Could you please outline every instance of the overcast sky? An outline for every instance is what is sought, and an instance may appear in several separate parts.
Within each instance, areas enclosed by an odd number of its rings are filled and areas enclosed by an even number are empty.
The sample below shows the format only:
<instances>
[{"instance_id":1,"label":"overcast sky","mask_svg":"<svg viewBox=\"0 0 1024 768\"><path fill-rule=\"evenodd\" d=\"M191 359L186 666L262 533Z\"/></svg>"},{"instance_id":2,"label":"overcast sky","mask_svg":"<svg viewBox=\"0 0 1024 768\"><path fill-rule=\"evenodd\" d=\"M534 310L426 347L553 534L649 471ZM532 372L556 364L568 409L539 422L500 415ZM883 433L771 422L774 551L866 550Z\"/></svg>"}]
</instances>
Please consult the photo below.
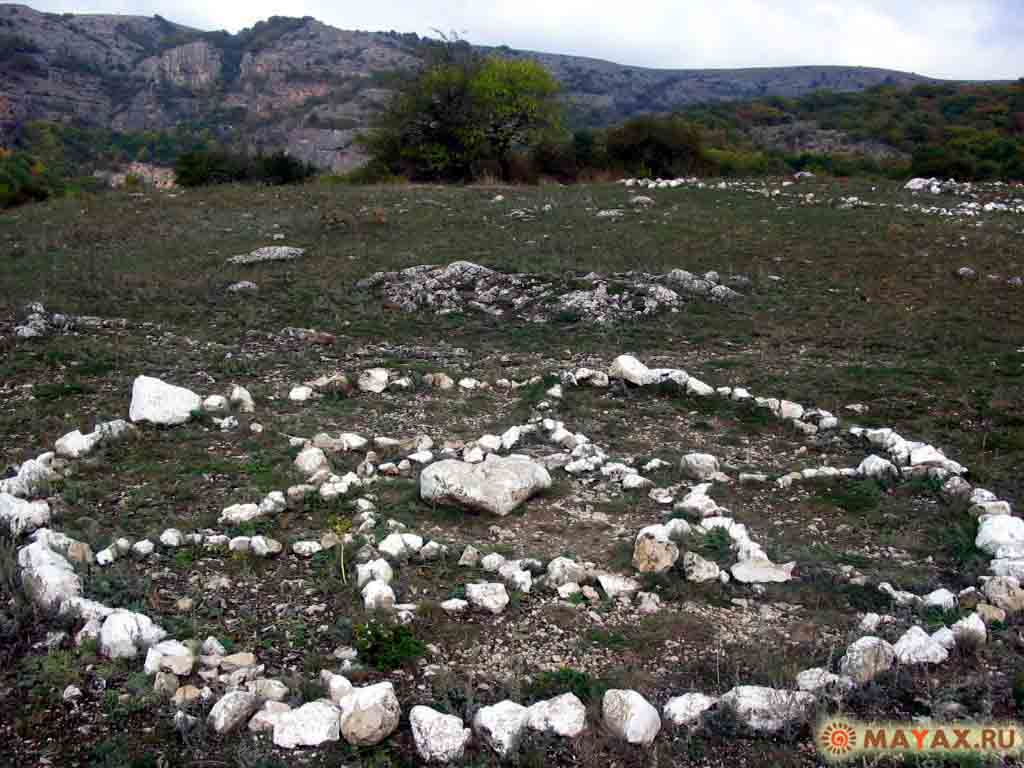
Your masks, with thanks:
<instances>
[{"instance_id":1,"label":"overcast sky","mask_svg":"<svg viewBox=\"0 0 1024 768\"><path fill-rule=\"evenodd\" d=\"M1024 0L716 0L712 2L689 0L388 0L175 0L28 0L33 7L46 11L155 14L199 28L235 31L271 15L310 16L346 29L389 30L430 34L432 29L453 30L472 43L596 57L638 66L681 68L770 66L817 64L876 66L953 79L1015 79L1024 76Z\"/></svg>"}]
</instances>

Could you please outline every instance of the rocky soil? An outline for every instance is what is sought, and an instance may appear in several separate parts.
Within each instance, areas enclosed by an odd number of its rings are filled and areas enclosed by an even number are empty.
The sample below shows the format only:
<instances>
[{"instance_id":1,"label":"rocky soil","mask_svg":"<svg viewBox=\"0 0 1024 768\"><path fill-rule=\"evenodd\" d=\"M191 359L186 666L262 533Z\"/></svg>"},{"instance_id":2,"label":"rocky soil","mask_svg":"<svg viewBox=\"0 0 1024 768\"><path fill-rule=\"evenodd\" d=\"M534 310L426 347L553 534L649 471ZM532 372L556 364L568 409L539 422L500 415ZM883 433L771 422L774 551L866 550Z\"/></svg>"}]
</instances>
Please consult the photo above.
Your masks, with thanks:
<instances>
[{"instance_id":1,"label":"rocky soil","mask_svg":"<svg viewBox=\"0 0 1024 768\"><path fill-rule=\"evenodd\" d=\"M433 234L425 227L404 259L341 259L297 224L270 218L287 204L306 215L311 200L268 200L260 216L245 217L225 199L190 200L180 213L227 211L215 237L194 222L180 246L216 275L189 294L151 293L153 281L128 282L115 299L129 316L84 314L71 293L12 308L0 328L9 357L2 386L5 442L1 488L4 663L0 700L11 715L0 727L9 755L57 765L234 764L458 764L597 765L816 764L813 727L821 715L948 721L1017 718L1024 560L1013 416L1024 358L1011 329L996 362L935 375L941 349L912 369L927 393L892 375L869 388L862 381L915 356L835 346L827 364L798 346L761 347L767 333L809 345L825 324L788 318L820 293L847 301L842 275L826 281L794 257L765 267L738 254L760 248L768 223L697 259L689 210L744 205L743 222L802 217L801 234L822 213L852 242L875 217L899 215L941 243L956 242L977 220L932 216L899 191L859 209L797 203L830 194L810 179L757 192L751 182L713 189L644 181L646 202L625 185L593 190L589 201L472 189L472 208L453 199L442 239L474 220L488 242L508 237L510 253L551 232L561 248L586 251L569 226L637 239L658 226L664 250L630 268L607 257L594 270L512 269L500 258L454 259L422 268ZM842 305L850 338L903 336L918 344L934 328L952 345L989 324L987 306L1013 315L1012 286L958 275L968 255L951 247L934 279L973 308L973 327L944 322L938 291L908 292L921 273L903 269L898 306L863 275L884 269L847 256L862 291ZM978 219L1007 238L972 253L980 272L1014 274L1019 263L995 258L1020 236L1016 212L982 209ZM131 256L161 239L179 199L166 198L151 223L133 224ZM390 216L425 206L435 227L438 190L405 190L387 204ZM50 207L19 221L18 242L57 237ZM563 301L580 296L632 296L630 304L587 304L567 318ZM677 303L642 312L634 301L654 287L675 293ZM956 400L984 384L997 387L978 411ZM95 257L68 247L67 269L97 269ZM180 278L181 265L160 261L161 292ZM226 221L260 230L237 240ZM733 285L732 301L712 301L715 288ZM921 319L903 320L909 302L920 302ZM191 236L218 245L200 252Z\"/></svg>"}]
</instances>

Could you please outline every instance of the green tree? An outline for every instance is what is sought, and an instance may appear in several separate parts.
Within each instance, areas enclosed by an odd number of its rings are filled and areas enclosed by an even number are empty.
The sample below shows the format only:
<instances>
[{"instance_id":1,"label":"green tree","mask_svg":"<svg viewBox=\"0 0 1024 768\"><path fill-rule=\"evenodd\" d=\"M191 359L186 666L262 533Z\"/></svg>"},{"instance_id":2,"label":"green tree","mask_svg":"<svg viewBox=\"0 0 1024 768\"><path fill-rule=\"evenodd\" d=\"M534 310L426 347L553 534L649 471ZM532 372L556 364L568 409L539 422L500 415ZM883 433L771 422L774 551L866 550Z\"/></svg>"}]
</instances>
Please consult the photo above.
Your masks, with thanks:
<instances>
[{"instance_id":1,"label":"green tree","mask_svg":"<svg viewBox=\"0 0 1024 768\"><path fill-rule=\"evenodd\" d=\"M473 119L476 128L482 131L484 144L499 162L504 180L510 178L510 163L513 148L531 146L546 132L557 127L560 117L559 107L553 99L558 90L557 82L541 65L534 61L488 58L470 82Z\"/></svg>"},{"instance_id":2,"label":"green tree","mask_svg":"<svg viewBox=\"0 0 1024 768\"><path fill-rule=\"evenodd\" d=\"M554 98L558 86L550 74L535 62L481 57L462 41L435 43L429 62L421 72L399 85L390 105L379 114L372 130L362 139L380 173L403 176L420 181L471 181L494 167L508 180L513 151L527 147L558 125L560 114Z\"/></svg>"},{"instance_id":3,"label":"green tree","mask_svg":"<svg viewBox=\"0 0 1024 768\"><path fill-rule=\"evenodd\" d=\"M714 164L705 151L703 137L699 127L678 117L665 117L643 116L628 121L621 126L608 132L607 141L607 152L611 162L629 172L643 175L662 176L676 176L707 173L713 168Z\"/></svg>"}]
</instances>

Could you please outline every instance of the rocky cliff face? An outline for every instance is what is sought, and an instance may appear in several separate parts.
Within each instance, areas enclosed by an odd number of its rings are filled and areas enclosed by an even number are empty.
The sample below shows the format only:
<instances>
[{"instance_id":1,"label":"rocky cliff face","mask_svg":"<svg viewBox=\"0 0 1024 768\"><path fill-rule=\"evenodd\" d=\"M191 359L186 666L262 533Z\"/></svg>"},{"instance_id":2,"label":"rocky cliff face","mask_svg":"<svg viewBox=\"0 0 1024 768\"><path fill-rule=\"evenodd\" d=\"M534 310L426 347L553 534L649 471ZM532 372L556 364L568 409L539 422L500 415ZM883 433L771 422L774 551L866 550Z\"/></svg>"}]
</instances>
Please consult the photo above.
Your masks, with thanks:
<instances>
[{"instance_id":1,"label":"rocky cliff face","mask_svg":"<svg viewBox=\"0 0 1024 768\"><path fill-rule=\"evenodd\" d=\"M340 30L314 20L274 17L236 35L202 32L155 17L39 13L25 5L0 5L0 137L27 120L77 121L121 131L163 130L185 125L242 141L253 149L285 149L299 158L336 171L348 170L363 161L352 140L389 96L388 74L420 66L422 49L417 36ZM558 77L577 124L608 125L640 112L664 112L695 101L749 98L768 95L796 96L820 88L859 90L882 83L910 84L925 80L914 75L875 69L819 67L742 70L647 70L590 59L497 49L501 55L536 57Z\"/></svg>"}]
</instances>

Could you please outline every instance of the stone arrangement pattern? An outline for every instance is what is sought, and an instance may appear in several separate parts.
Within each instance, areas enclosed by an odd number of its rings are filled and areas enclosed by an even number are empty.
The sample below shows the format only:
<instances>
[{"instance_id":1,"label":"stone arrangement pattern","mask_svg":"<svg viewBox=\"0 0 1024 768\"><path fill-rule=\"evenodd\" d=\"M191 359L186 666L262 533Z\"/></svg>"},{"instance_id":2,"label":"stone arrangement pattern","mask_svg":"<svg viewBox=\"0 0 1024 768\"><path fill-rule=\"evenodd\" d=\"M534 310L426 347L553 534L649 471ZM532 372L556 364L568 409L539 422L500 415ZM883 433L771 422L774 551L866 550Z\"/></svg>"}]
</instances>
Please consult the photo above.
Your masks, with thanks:
<instances>
[{"instance_id":1,"label":"stone arrangement pattern","mask_svg":"<svg viewBox=\"0 0 1024 768\"><path fill-rule=\"evenodd\" d=\"M144 669L178 708L175 725L187 730L197 721L185 711L190 704L215 699L207 723L218 734L242 728L272 733L274 744L289 749L340 740L362 746L380 743L398 729L401 709L391 683L354 687L345 676L324 669L320 678L330 697L289 709L285 684L266 678L253 653L228 654L214 637L200 643L175 641L146 615L104 605L86 597L73 563L109 564L121 556L144 558L155 552L155 542L119 539L94 555L88 546L52 529L48 495L57 476L54 459L76 460L139 429L133 423L116 421L99 424L88 435L76 430L57 440L55 450L23 463L15 477L0 481L0 517L16 535L32 537L17 553L25 590L42 607L83 622L75 641L93 638L109 658L144 658ZM595 473L630 490L647 489L655 502L700 517L699 525L677 519L642 529L635 540L634 566L640 573L664 573L681 557L678 542L690 534L725 529L737 560L728 572L690 552L682 554L685 577L695 582L732 579L753 585L791 580L795 563L773 564L743 525L737 523L707 495L713 483L730 481L711 454L687 454L679 460L682 473L697 484L679 501L628 465L613 461L583 434L570 432L562 422L538 415L530 422L458 447L446 445L435 454L433 441L425 435L405 443L380 437L371 441L353 433L292 440L301 449L294 466L307 482L222 511L221 523L234 524L277 514L311 494L333 499L419 469L421 495L501 517L552 485L550 471L576 476ZM849 427L847 433L872 451L858 467L808 469L776 478L779 489L819 478L875 478L893 481L923 475L942 482L945 495L968 499L979 524L976 546L991 557L991 575L958 594L942 588L921 597L884 583L877 586L898 605L951 608L976 603L976 612L931 634L914 625L893 645L872 634L889 618L868 613L859 625L864 635L849 646L834 671L818 668L801 671L792 690L739 685L718 698L693 691L670 699L660 712L635 691L608 690L601 706L606 728L631 744L648 745L657 737L664 717L677 726L695 727L715 706L730 706L745 726L759 733L774 733L810 718L821 696L836 697L898 665L944 664L957 645L986 643L987 623L1024 610L1024 519L1014 516L1010 503L962 479L967 470L933 446L907 440L893 430ZM509 700L478 710L469 728L458 718L418 705L408 718L417 750L424 760L458 761L473 738L503 756L512 755L527 729L572 739L586 728L586 708L573 694L567 694L526 707ZM510 604L509 590L527 592L542 585L564 598L599 587L610 600L639 601L642 609L657 610L659 600L629 575L606 572L560 557L550 561L485 556L468 545L458 563L496 574L498 581L466 585L466 599L448 600L441 608L455 614L472 608L498 615ZM584 369L564 373L546 395L555 402L572 386L606 387L618 380L639 388L675 386L690 395L753 402L808 436L841 428L837 416L785 400L756 397L743 388L713 387L677 369L650 369L633 357L619 356L606 372ZM423 538L388 520L389 534L358 552L357 580L367 611L392 611L401 622L415 621L416 604L399 604L392 588L393 566L411 558L428 561L448 556L446 545ZM253 397L241 386L207 398L155 379L139 376L133 387L130 420L167 426L183 423L199 410L228 416L230 409L253 413ZM158 539L161 547L197 546L271 558L289 549L265 536L230 538L212 531L186 533L168 528ZM302 402L339 386L371 393L412 388L412 381L383 369L369 369L351 384L343 374L332 374L292 390L291 399ZM342 538L327 532L319 541L293 541L289 551L302 558L348 542L378 526L374 497L368 493L355 500L357 531ZM441 372L424 378L426 385L440 389L516 389L536 382L451 380ZM331 472L328 452L366 451L357 471L340 477ZM560 449L539 461L509 452L531 436ZM402 461L376 463L375 451L399 447L408 454ZM653 474L667 463L654 460L641 469ZM745 475L740 482L768 482L767 476ZM218 699L210 685L225 689Z\"/></svg>"}]
</instances>

